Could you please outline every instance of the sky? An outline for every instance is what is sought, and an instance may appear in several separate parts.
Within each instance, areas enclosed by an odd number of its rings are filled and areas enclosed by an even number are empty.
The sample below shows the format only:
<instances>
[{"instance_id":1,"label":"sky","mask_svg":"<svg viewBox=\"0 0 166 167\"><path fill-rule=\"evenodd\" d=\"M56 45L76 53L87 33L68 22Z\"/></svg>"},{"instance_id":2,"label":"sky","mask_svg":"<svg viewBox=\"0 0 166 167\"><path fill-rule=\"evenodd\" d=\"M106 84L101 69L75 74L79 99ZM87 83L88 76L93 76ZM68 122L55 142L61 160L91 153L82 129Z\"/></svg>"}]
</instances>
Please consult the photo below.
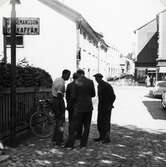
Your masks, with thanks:
<instances>
[{"instance_id":1,"label":"sky","mask_svg":"<svg viewBox=\"0 0 166 167\"><path fill-rule=\"evenodd\" d=\"M119 49L124 55L132 51L134 46L135 38L134 30L142 26L148 22L154 19L158 13L166 8L166 0L58 0L61 2L74 9L80 13L88 22L93 28L96 31L103 34L105 40L109 45L113 45ZM0 0L0 5L4 3L4 2L8 0ZM24 0L19 0L22 1Z\"/></svg>"},{"instance_id":2,"label":"sky","mask_svg":"<svg viewBox=\"0 0 166 167\"><path fill-rule=\"evenodd\" d=\"M103 34L106 42L119 48L119 49L122 53L126 54L131 51L134 45L135 38L134 31L135 30L150 21L154 19L158 13L166 8L163 4L164 2L166 6L166 0L60 0L60 1L81 13L83 16L93 28L94 30Z\"/></svg>"}]
</instances>

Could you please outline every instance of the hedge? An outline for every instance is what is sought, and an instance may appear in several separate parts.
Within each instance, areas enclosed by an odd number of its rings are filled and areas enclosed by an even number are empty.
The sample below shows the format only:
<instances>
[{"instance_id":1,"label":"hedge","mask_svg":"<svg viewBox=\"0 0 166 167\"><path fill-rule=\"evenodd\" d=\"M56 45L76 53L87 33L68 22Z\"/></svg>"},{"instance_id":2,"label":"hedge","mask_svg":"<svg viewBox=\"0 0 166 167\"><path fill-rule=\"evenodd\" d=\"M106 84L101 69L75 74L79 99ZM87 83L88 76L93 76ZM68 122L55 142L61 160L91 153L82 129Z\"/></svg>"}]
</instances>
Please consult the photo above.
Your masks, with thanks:
<instances>
[{"instance_id":1,"label":"hedge","mask_svg":"<svg viewBox=\"0 0 166 167\"><path fill-rule=\"evenodd\" d=\"M16 66L16 87L32 87L36 86L41 87L50 88L52 84L52 79L49 73L44 70L40 68L34 67L28 65L28 66L23 67L21 66ZM11 64L8 64L0 63L0 88L7 88L11 87Z\"/></svg>"}]
</instances>

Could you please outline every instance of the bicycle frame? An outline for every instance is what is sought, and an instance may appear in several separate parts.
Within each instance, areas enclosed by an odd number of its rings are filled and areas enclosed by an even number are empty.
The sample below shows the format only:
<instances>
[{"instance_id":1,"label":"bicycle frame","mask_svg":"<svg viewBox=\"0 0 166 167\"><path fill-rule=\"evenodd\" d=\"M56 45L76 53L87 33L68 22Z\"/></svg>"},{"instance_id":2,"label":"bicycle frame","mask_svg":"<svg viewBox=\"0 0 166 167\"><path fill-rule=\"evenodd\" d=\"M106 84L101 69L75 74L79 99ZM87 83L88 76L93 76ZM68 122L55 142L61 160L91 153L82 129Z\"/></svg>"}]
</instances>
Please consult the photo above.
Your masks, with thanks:
<instances>
[{"instance_id":1,"label":"bicycle frame","mask_svg":"<svg viewBox=\"0 0 166 167\"><path fill-rule=\"evenodd\" d=\"M30 127L33 133L37 136L43 138L47 137L51 135L53 130L52 129L54 126L55 121L54 120L55 116L52 109L51 104L51 99L40 99L42 100L38 100L38 104L36 110L31 117L30 122Z\"/></svg>"}]
</instances>

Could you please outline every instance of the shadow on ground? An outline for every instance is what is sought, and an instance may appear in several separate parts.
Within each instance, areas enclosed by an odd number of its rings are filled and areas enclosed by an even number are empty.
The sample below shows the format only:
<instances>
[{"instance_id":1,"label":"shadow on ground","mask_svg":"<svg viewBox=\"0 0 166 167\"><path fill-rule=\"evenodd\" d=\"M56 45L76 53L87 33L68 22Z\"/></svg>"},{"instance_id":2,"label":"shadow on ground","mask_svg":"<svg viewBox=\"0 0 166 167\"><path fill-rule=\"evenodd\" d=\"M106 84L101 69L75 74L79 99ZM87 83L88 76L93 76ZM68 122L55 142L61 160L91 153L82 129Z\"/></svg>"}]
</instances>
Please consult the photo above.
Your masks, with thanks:
<instances>
[{"instance_id":1,"label":"shadow on ground","mask_svg":"<svg viewBox=\"0 0 166 167\"><path fill-rule=\"evenodd\" d=\"M124 127L113 124L111 129L111 143L108 144L96 143L93 142L93 138L98 136L95 123L91 127L91 128L88 146L85 148L80 149L78 146L79 142L76 142L76 147L71 150L63 148L60 148L53 146L49 139L40 139L33 137L25 141L21 144L15 148L10 148L6 151L11 157L9 161L5 165L7 164L7 167L17 166L18 167L24 167L30 166L35 167L39 167L43 166L48 167L78 167L82 166L91 167L105 167L109 166L114 167L148 167L152 166L157 167L165 167L166 161L166 134L163 134L148 132L133 126ZM2 163L1 167L4 167Z\"/></svg>"},{"instance_id":2,"label":"shadow on ground","mask_svg":"<svg viewBox=\"0 0 166 167\"><path fill-rule=\"evenodd\" d=\"M154 119L166 120L166 111L163 110L161 105L161 101L143 101L143 103L147 109L150 114L151 114Z\"/></svg>"}]
</instances>

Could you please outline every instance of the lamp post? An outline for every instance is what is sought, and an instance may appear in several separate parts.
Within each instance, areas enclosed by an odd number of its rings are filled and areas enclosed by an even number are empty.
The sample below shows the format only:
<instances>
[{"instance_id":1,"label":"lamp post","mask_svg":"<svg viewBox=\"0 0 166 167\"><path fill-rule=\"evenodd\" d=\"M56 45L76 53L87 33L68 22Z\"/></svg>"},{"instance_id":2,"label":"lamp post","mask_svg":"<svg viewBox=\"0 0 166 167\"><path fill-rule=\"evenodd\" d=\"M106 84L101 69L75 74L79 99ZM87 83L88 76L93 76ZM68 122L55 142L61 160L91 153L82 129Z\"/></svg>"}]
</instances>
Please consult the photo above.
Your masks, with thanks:
<instances>
[{"instance_id":1,"label":"lamp post","mask_svg":"<svg viewBox=\"0 0 166 167\"><path fill-rule=\"evenodd\" d=\"M14 143L16 128L16 11L15 7L16 3L20 3L19 0L12 0L10 1L12 9L11 10L11 85L10 102L10 107L11 105L10 114L10 144L12 145L16 144Z\"/></svg>"}]
</instances>

